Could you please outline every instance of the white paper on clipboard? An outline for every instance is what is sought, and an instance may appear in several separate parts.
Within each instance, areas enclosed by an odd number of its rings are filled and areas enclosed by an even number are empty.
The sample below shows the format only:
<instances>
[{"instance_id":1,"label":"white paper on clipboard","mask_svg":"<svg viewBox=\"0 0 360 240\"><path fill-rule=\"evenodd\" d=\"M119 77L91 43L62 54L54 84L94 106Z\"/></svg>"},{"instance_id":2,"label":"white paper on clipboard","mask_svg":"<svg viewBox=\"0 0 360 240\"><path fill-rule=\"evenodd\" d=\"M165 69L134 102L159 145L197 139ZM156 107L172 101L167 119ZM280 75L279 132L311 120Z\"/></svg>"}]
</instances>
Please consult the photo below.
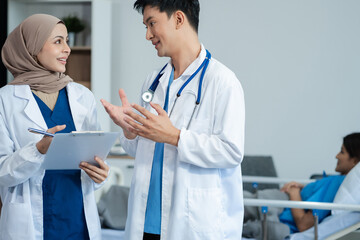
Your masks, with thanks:
<instances>
[{"instance_id":1,"label":"white paper on clipboard","mask_svg":"<svg viewBox=\"0 0 360 240\"><path fill-rule=\"evenodd\" d=\"M94 159L95 155L103 159L105 159L119 134L115 132L82 132L78 133L59 133L55 135L46 154L43 166L46 169L79 169L80 162L85 161L93 164L97 164Z\"/></svg>"}]
</instances>

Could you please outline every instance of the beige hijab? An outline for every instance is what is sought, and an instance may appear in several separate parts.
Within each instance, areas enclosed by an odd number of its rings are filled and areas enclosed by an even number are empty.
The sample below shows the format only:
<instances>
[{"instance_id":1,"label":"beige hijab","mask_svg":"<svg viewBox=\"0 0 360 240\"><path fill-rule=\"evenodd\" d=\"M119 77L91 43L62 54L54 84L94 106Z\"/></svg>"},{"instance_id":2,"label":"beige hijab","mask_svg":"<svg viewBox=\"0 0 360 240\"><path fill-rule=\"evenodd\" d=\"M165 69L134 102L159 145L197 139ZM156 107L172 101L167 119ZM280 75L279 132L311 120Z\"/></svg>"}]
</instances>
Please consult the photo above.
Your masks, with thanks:
<instances>
[{"instance_id":1,"label":"beige hijab","mask_svg":"<svg viewBox=\"0 0 360 240\"><path fill-rule=\"evenodd\" d=\"M7 69L13 74L14 80L8 84L15 85L29 85L32 90L40 91L46 93L54 93L65 87L72 79L63 73L50 71L43 67L36 61L36 57L41 50L57 23L62 23L61 20L53 16L45 14L35 14L26 19L9 34L2 49L2 60Z\"/></svg>"}]
</instances>

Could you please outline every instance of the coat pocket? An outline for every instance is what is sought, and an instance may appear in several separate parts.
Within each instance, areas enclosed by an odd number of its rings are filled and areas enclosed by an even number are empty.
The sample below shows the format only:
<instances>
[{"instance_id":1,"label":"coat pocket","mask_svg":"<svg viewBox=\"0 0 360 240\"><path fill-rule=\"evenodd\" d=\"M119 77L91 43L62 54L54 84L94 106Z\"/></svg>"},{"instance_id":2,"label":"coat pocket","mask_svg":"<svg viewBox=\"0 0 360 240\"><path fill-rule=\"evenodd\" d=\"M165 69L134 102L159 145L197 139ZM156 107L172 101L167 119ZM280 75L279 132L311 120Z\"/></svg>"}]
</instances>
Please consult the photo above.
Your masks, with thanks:
<instances>
[{"instance_id":1,"label":"coat pocket","mask_svg":"<svg viewBox=\"0 0 360 240\"><path fill-rule=\"evenodd\" d=\"M30 229L32 219L31 214L30 205L23 203L8 203L3 206L2 211L1 221L0 225L1 239L13 240L32 239L32 229Z\"/></svg>"},{"instance_id":2,"label":"coat pocket","mask_svg":"<svg viewBox=\"0 0 360 240\"><path fill-rule=\"evenodd\" d=\"M188 118L184 118L183 121L182 126L199 134L202 134L211 135L212 131L211 132L212 128L210 121L210 119L203 119L195 118L192 119Z\"/></svg>"},{"instance_id":3,"label":"coat pocket","mask_svg":"<svg viewBox=\"0 0 360 240\"><path fill-rule=\"evenodd\" d=\"M194 239L198 239L199 236L202 239L223 239L222 217L223 213L221 199L221 190L218 188L190 188L188 192L188 208L189 224L193 233L189 235L193 235Z\"/></svg>"}]
</instances>

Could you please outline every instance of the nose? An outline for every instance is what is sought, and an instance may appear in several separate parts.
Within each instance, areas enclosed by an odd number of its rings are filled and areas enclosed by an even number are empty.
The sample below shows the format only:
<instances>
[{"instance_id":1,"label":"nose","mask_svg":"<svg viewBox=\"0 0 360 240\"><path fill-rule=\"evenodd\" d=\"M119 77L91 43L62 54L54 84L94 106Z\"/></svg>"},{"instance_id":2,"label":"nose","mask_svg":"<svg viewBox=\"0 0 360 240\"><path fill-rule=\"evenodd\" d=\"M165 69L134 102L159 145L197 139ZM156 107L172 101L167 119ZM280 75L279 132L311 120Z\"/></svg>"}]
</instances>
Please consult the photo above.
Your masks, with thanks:
<instances>
[{"instance_id":1,"label":"nose","mask_svg":"<svg viewBox=\"0 0 360 240\"><path fill-rule=\"evenodd\" d=\"M147 28L146 33L146 38L147 40L151 40L153 37L153 35L150 29L151 28Z\"/></svg>"},{"instance_id":2,"label":"nose","mask_svg":"<svg viewBox=\"0 0 360 240\"><path fill-rule=\"evenodd\" d=\"M62 50L66 53L70 54L71 50L68 44L65 42L64 49Z\"/></svg>"},{"instance_id":3,"label":"nose","mask_svg":"<svg viewBox=\"0 0 360 240\"><path fill-rule=\"evenodd\" d=\"M336 159L339 159L339 154L341 153L339 153L336 155Z\"/></svg>"}]
</instances>

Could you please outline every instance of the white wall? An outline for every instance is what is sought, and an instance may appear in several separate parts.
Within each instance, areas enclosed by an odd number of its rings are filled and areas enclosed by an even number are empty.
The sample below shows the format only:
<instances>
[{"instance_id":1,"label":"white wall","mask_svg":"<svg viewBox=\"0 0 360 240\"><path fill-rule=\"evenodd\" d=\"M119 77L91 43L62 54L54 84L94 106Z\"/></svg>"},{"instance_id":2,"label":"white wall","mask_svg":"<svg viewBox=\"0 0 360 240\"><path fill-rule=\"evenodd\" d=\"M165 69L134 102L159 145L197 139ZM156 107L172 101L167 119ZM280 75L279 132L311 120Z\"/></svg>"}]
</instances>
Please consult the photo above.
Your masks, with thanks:
<instances>
[{"instance_id":1,"label":"white wall","mask_svg":"<svg viewBox=\"0 0 360 240\"><path fill-rule=\"evenodd\" d=\"M142 84L148 74L156 68L158 68L169 60L166 58L158 58L156 52L151 43L145 39L145 25L143 25L142 15L133 9L133 3L136 2L131 0L125 1L113 0L112 14L113 16L112 37L112 48L113 52L112 59L112 83L114 87L112 98L116 103L120 103L117 89L124 88L131 102L138 102Z\"/></svg>"},{"instance_id":2,"label":"white wall","mask_svg":"<svg viewBox=\"0 0 360 240\"><path fill-rule=\"evenodd\" d=\"M287 177L300 177L307 176L316 171L333 172L336 162L335 155L339 151L343 136L351 132L360 130L360 111L358 111L360 82L359 64L360 60L359 1L285 1L228 1L228 7L218 1L203 1L203 14L200 36L217 58L233 69L244 87L246 102L246 154L268 154L273 156L280 176Z\"/></svg>"},{"instance_id":3,"label":"white wall","mask_svg":"<svg viewBox=\"0 0 360 240\"><path fill-rule=\"evenodd\" d=\"M264 0L253 1L247 0L200 0L201 6L199 37L212 54L236 73L244 88L246 104L246 140L245 153L253 155L272 155L280 177L304 178L315 172L333 172L336 162L335 156L340 148L343 136L354 131L360 131L360 112L358 106L360 102L360 43L360 2L355 0L307 0L299 1L277 0L268 1ZM168 59L158 58L152 45L145 40L145 29L142 23L142 15L131 8L134 1L125 1L113 0L112 13L113 17L112 60L112 102L119 104L117 90L120 86L125 89L131 102L137 102L141 85L145 77L152 69L161 67ZM119 130L113 126L112 130Z\"/></svg>"}]
</instances>

